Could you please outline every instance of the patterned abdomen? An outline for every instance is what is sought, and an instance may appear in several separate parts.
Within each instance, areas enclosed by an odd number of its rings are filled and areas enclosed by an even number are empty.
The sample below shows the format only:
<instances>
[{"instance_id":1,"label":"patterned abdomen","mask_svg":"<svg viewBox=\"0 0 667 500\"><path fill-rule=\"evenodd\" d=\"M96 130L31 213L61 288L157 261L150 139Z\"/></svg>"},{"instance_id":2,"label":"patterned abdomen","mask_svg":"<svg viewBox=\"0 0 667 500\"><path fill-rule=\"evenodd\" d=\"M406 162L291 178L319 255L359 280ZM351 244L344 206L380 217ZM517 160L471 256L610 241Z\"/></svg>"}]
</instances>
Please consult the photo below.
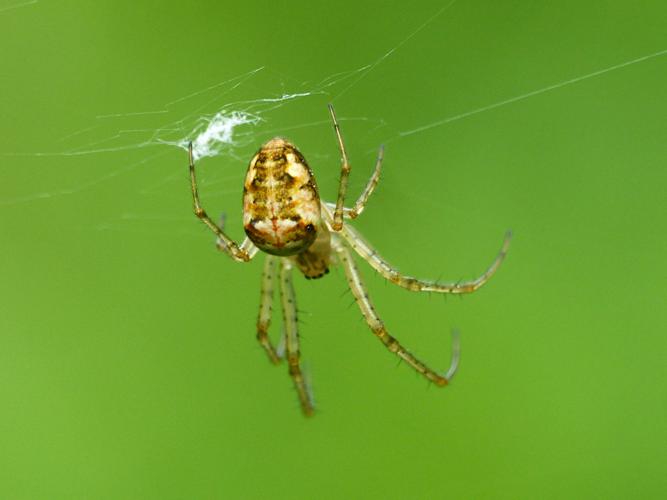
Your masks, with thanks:
<instances>
[{"instance_id":1,"label":"patterned abdomen","mask_svg":"<svg viewBox=\"0 0 667 500\"><path fill-rule=\"evenodd\" d=\"M282 256L295 255L305 250L315 241L320 224L320 199L313 175L304 158L294 145L281 138L274 138L262 146L250 163L244 184L243 207L243 221L245 232L258 248L270 254Z\"/></svg>"}]
</instances>

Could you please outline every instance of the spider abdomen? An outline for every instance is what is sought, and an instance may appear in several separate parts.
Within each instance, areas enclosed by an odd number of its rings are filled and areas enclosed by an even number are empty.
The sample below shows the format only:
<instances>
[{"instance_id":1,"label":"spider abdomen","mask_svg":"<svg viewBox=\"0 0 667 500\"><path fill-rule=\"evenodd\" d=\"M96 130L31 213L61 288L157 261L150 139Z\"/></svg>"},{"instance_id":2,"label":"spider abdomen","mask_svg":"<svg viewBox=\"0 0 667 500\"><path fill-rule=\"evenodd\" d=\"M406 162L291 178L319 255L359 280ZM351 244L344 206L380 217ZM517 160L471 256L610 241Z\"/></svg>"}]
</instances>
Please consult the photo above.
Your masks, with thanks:
<instances>
[{"instance_id":1,"label":"spider abdomen","mask_svg":"<svg viewBox=\"0 0 667 500\"><path fill-rule=\"evenodd\" d=\"M263 145L251 161L245 178L243 201L243 221L245 232L258 248L270 254L282 256L295 255L305 250L315 241L320 224L320 201L316 183L313 174L302 155L294 145L281 138L274 138Z\"/></svg>"}]
</instances>

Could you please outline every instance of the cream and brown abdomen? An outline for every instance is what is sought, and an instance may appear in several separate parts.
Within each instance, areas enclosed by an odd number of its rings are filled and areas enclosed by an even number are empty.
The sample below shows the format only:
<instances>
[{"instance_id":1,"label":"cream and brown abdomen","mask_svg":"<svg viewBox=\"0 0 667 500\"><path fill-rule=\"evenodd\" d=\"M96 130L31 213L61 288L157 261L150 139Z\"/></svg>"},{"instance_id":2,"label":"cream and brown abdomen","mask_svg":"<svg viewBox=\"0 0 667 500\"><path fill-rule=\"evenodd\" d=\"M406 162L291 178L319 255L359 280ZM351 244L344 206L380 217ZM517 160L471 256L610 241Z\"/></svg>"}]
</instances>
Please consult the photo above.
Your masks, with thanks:
<instances>
[{"instance_id":1,"label":"cream and brown abdomen","mask_svg":"<svg viewBox=\"0 0 667 500\"><path fill-rule=\"evenodd\" d=\"M314 177L302 154L291 144L282 138L274 138L262 146L250 163L244 184L243 207L243 223L246 234L259 249L270 254L281 256L289 256L299 254L309 248L315 241L323 226L321 221L320 200Z\"/></svg>"}]
</instances>

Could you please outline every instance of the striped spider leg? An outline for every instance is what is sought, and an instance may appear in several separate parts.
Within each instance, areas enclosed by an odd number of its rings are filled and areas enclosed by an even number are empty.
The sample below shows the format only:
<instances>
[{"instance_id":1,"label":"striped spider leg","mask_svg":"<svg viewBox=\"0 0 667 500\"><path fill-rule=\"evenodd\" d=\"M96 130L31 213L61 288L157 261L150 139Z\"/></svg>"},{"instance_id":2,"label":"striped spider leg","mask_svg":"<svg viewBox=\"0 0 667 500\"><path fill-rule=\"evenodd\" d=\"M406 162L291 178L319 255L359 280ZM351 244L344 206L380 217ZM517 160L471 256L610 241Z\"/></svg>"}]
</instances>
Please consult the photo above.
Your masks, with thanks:
<instances>
[{"instance_id":1,"label":"striped spider leg","mask_svg":"<svg viewBox=\"0 0 667 500\"><path fill-rule=\"evenodd\" d=\"M374 171L365 188L352 209L343 206L351 169L337 118L332 105L328 105L341 155L342 165L337 204L323 203L322 210L330 229L336 233L333 237L333 247L345 272L348 283L367 323L373 332L391 352L395 353L416 370L438 386L444 386L453 376L458 366L460 351L458 332L453 332L453 350L450 368L444 376L437 374L404 349L396 339L389 335L374 308L348 249L343 245L337 235L341 235L345 242L387 280L406 289L414 291L459 294L471 293L477 290L493 276L506 256L511 239L511 231L507 232L499 254L488 269L480 276L473 280L454 283L446 283L423 280L402 274L379 255L359 234L355 229L344 223L344 219L355 219L363 210L368 199L378 183L385 149L380 147Z\"/></svg>"},{"instance_id":2,"label":"striped spider leg","mask_svg":"<svg viewBox=\"0 0 667 500\"><path fill-rule=\"evenodd\" d=\"M347 190L349 176L351 169L338 122L333 106L330 103L328 106L341 155L341 174L339 182L339 190L336 204L325 203L333 208L333 215L330 224L330 229L337 232L343 228L343 218L354 219L360 215L363 210L368 199L378 184L384 155L384 145L380 146L374 170L365 188L352 208L348 208L344 206L344 201Z\"/></svg>"},{"instance_id":3,"label":"striped spider leg","mask_svg":"<svg viewBox=\"0 0 667 500\"><path fill-rule=\"evenodd\" d=\"M348 284L367 324L373 333L389 351L395 354L431 382L440 387L446 386L455 374L458 367L460 356L460 348L458 331L454 331L452 335L452 353L450 367L444 375L439 374L417 358L403 347L398 340L389 334L383 322L374 308L350 251L335 237L333 245L340 263L343 267Z\"/></svg>"},{"instance_id":4,"label":"striped spider leg","mask_svg":"<svg viewBox=\"0 0 667 500\"><path fill-rule=\"evenodd\" d=\"M268 254L265 259L262 277L260 295L260 305L257 323L257 339L266 352L270 361L274 364L279 364L282 358L282 353L272 343L268 335L269 328L271 321L275 278L277 267L279 267L280 261L277 257Z\"/></svg>"},{"instance_id":5,"label":"striped spider leg","mask_svg":"<svg viewBox=\"0 0 667 500\"><path fill-rule=\"evenodd\" d=\"M280 280L280 292L283 311L285 334L286 355L289 375L292 379L297 392L302 411L305 416L312 416L314 412L314 406L313 401L300 367L300 356L296 297L292 280L292 262L288 259L281 259Z\"/></svg>"},{"instance_id":6,"label":"striped spider leg","mask_svg":"<svg viewBox=\"0 0 667 500\"><path fill-rule=\"evenodd\" d=\"M188 146L190 182L193 199L194 213L217 237L216 247L227 254L234 260L238 262L248 262L255 256L257 252L250 239L246 237L240 246L227 236L223 229L213 221L202 207L199 197L195 172L195 168L192 141Z\"/></svg>"},{"instance_id":7,"label":"striped spider leg","mask_svg":"<svg viewBox=\"0 0 667 500\"><path fill-rule=\"evenodd\" d=\"M286 356L288 367L288 372L294 383L304 415L311 416L314 411L314 405L304 377L301 371L296 296L293 285L292 276L292 262L288 259L267 255L265 261L262 279L260 298L260 307L257 324L257 338L261 346L265 349L270 361L274 364L279 364ZM278 291L283 312L285 353L281 352L282 348L273 346L268 336L268 332L271 321L273 296L276 274L278 274L279 284Z\"/></svg>"},{"instance_id":8,"label":"striped spider leg","mask_svg":"<svg viewBox=\"0 0 667 500\"><path fill-rule=\"evenodd\" d=\"M377 253L359 234L353 227L344 224L343 219L355 219L361 214L368 199L378 184L384 155L384 146L380 147L374 170L365 188L359 197L353 208L344 207L344 201L347 190L349 176L351 168L337 118L333 106L329 104L329 109L340 152L342 165L338 196L336 204L323 202L323 210L327 216L330 229L341 234L348 244L365 260L386 279L395 284L408 290L452 294L465 294L474 292L487 282L497 270L504 259L509 247L512 235L510 230L506 232L503 244L499 253L489 268L479 277L470 281L450 283L445 283L423 280L401 274Z\"/></svg>"},{"instance_id":9,"label":"striped spider leg","mask_svg":"<svg viewBox=\"0 0 667 500\"><path fill-rule=\"evenodd\" d=\"M387 280L403 288L413 291L453 294L467 294L476 291L492 277L501 265L508 251L512 235L511 231L507 231L500 251L488 269L481 275L474 280L448 283L418 279L401 273L378 254L361 236L355 229L345 224L340 233L350 247L372 267L377 271Z\"/></svg>"}]
</instances>

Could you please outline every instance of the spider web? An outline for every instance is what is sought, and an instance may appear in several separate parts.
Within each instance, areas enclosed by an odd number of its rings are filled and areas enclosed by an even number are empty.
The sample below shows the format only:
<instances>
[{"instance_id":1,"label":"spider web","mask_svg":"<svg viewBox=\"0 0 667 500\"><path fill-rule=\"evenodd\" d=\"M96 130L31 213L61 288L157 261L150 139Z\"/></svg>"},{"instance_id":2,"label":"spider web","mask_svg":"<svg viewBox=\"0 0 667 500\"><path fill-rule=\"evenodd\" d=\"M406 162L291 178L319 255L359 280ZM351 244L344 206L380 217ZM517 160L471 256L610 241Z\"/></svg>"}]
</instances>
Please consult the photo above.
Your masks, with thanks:
<instances>
[{"instance_id":1,"label":"spider web","mask_svg":"<svg viewBox=\"0 0 667 500\"><path fill-rule=\"evenodd\" d=\"M0 197L0 206L11 206L42 201L57 201L62 198L95 190L114 180L151 168L151 181L137 184L137 195L160 198L155 213L122 209L115 218L101 221L95 229L136 232L158 231L151 222L193 221L190 213L176 215L163 208L170 188L188 190L184 178L186 155L182 155L180 163L168 168L157 168L176 148L186 151L189 140L193 142L195 158L205 171L201 181L205 203L217 197L231 196L238 197L245 166L252 153L263 142L274 135L288 135L296 131L316 131L327 138L327 147L318 147L306 157L311 161L325 161L334 166L338 160L330 129L330 121L325 111L312 115L313 103L322 111L326 102L337 104L349 96L378 84L372 79L381 67L395 65L397 53L410 54L412 41L426 31L447 28L447 15L458 6L456 0L452 0L425 18L423 22L402 34L386 51L363 65L326 75L312 81L302 81L278 71L269 65L252 68L243 73L226 77L203 88L190 90L157 108L98 114L82 127L52 140L53 149L3 153L5 157L27 157L48 162L57 157L60 165L80 158L95 159L123 155L130 159L120 159L116 167L101 171L93 168L85 178L64 178L46 189L11 193ZM444 116L407 128L396 122L390 123L381 114L356 116L339 111L341 124L347 130L354 122L363 124L362 137L353 136L368 148L365 152L370 159L375 152L375 145L393 143L463 119L522 101L666 55L667 48L601 67L592 64L589 71L567 76L542 87L522 91L491 102L484 102L466 111ZM0 5L0 13L32 6L39 3L35 0ZM226 157L225 166L211 170L206 168L206 158ZM318 180L334 184L338 171L330 168L325 174L318 172ZM364 185L365 177L359 174L352 180L351 191ZM192 229L181 230L183 234L201 235L192 223ZM304 120L304 116L321 118Z\"/></svg>"},{"instance_id":2,"label":"spider web","mask_svg":"<svg viewBox=\"0 0 667 500\"><path fill-rule=\"evenodd\" d=\"M38 3L38 0L28 0L26 1L10 2L6 4L0 4L0 14L9 11L21 8L30 6Z\"/></svg>"},{"instance_id":3,"label":"spider web","mask_svg":"<svg viewBox=\"0 0 667 500\"><path fill-rule=\"evenodd\" d=\"M124 209L114 218L100 221L93 229L129 232L161 232L152 222L193 221L189 211L182 212L179 199L179 216L169 212L170 200L164 203L172 188L182 192L187 155L183 155L180 162L169 168L155 171L155 166L172 157L174 148L186 151L190 140L199 166L200 187L207 201L228 195L237 199L247 160L261 143L276 135L288 136L298 130L326 130L330 146L326 153L310 152L308 158L310 162L322 160L337 164L337 149L332 138L330 121L324 103L336 101L362 84L369 75L420 32L440 18L455 2L451 1L433 14L378 58L362 66L324 75L313 81L300 81L269 66L256 67L178 96L157 108L96 114L81 128L43 142L50 143L49 149L2 153L7 157L32 159L31 165L38 165L32 176L32 181L38 178L40 169L47 169L56 163L65 173L70 163L75 171L80 160L90 164L122 158L114 168L97 169L92 168L79 177L65 174L45 189L11 193L0 197L0 206L13 206L41 202L56 203L62 199L98 190L119 179L132 176L142 177L136 188L136 195L160 198L155 213ZM363 122L368 136L375 134L376 145L388 127L381 117L355 116L339 113L341 123ZM285 120L285 110L306 109L315 100L322 111L316 120L304 121ZM214 170L207 169L205 158L222 157L227 159L224 165ZM9 4L3 9L10 10L31 6L37 1ZM200 228L193 227L179 232L200 236ZM150 181L145 183L146 175L136 176L140 172L151 169ZM327 178L333 182L339 173L333 168ZM326 182L327 176L319 173L318 180ZM298 116L314 116L310 113L297 113ZM360 185L365 181L360 179L352 182Z\"/></svg>"}]
</instances>

